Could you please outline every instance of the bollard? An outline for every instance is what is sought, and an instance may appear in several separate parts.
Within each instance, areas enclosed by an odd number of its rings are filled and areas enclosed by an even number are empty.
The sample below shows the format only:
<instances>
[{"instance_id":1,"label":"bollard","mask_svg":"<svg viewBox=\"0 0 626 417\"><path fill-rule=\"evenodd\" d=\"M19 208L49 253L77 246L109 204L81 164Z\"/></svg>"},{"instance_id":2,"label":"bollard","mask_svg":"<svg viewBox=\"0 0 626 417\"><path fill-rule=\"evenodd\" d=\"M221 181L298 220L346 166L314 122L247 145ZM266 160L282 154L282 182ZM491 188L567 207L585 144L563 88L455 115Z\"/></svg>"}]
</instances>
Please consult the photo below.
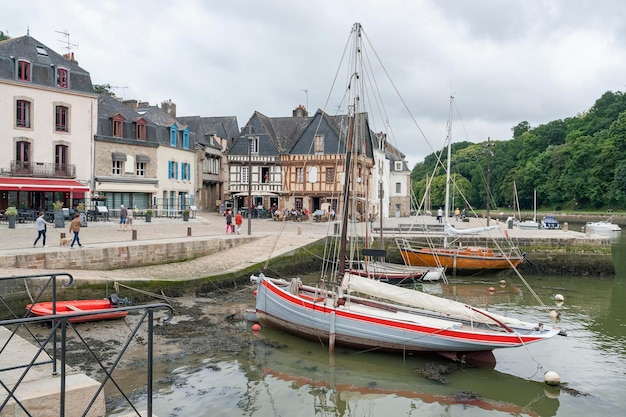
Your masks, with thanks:
<instances>
[{"instance_id":1,"label":"bollard","mask_svg":"<svg viewBox=\"0 0 626 417\"><path fill-rule=\"evenodd\" d=\"M300 226L298 226L297 229L297 234L298 236L302 234L302 231Z\"/></svg>"},{"instance_id":2,"label":"bollard","mask_svg":"<svg viewBox=\"0 0 626 417\"><path fill-rule=\"evenodd\" d=\"M137 240L137 230L133 229L132 232L132 239L133 241Z\"/></svg>"},{"instance_id":3,"label":"bollard","mask_svg":"<svg viewBox=\"0 0 626 417\"><path fill-rule=\"evenodd\" d=\"M188 227L187 230L187 236L192 236L191 227Z\"/></svg>"},{"instance_id":4,"label":"bollard","mask_svg":"<svg viewBox=\"0 0 626 417\"><path fill-rule=\"evenodd\" d=\"M568 231L568 222L564 222L563 225L563 231Z\"/></svg>"}]
</instances>

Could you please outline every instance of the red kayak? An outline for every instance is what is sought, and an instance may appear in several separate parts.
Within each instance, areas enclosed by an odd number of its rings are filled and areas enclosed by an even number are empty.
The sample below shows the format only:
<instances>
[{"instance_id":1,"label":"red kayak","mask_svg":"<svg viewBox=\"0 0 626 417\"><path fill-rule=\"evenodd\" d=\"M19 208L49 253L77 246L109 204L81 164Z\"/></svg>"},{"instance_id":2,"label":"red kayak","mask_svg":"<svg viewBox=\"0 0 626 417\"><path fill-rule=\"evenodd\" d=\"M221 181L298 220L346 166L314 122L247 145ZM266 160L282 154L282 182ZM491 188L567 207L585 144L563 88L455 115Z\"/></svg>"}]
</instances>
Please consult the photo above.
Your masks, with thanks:
<instances>
[{"instance_id":1,"label":"red kayak","mask_svg":"<svg viewBox=\"0 0 626 417\"><path fill-rule=\"evenodd\" d=\"M102 310L108 310L117 308L122 302L127 301L127 299L119 299L115 296L114 301L119 301L114 304L110 298L106 299L77 300L69 301L56 301L56 314L65 314L77 312L94 312ZM128 311L121 311L116 311L82 316L70 318L69 321L73 323L117 319L122 318L128 315ZM25 307L32 315L39 316L48 316L53 314L52 307L52 302L39 302L41 303L29 304Z\"/></svg>"}]
</instances>

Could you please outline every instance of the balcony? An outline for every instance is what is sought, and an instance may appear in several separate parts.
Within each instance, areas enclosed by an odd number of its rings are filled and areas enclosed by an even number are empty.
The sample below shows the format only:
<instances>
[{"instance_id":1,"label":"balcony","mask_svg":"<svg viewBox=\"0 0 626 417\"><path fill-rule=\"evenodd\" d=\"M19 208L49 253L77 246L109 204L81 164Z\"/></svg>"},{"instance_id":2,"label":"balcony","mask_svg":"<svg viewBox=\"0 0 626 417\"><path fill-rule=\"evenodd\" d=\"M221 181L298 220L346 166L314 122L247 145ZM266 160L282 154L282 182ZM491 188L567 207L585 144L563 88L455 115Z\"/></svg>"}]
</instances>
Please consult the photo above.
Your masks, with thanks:
<instances>
[{"instance_id":1,"label":"balcony","mask_svg":"<svg viewBox=\"0 0 626 417\"><path fill-rule=\"evenodd\" d=\"M49 178L76 178L76 168L75 164L60 164L48 162L27 162L12 160L10 163L10 170L4 173L10 176Z\"/></svg>"}]
</instances>

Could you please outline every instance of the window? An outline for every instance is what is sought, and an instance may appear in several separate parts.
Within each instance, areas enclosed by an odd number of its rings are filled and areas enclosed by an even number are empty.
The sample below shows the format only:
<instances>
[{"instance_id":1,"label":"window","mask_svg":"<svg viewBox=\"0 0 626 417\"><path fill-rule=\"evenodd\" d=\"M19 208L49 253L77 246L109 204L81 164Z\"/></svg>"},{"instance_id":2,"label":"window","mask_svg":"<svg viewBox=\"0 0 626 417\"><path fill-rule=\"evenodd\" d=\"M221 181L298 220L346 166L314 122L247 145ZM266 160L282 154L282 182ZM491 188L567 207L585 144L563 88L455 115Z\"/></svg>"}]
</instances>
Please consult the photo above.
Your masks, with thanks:
<instances>
[{"instance_id":1,"label":"window","mask_svg":"<svg viewBox=\"0 0 626 417\"><path fill-rule=\"evenodd\" d=\"M144 118L140 119L136 122L136 139L141 140L146 140L147 136L147 123Z\"/></svg>"},{"instance_id":2,"label":"window","mask_svg":"<svg viewBox=\"0 0 626 417\"><path fill-rule=\"evenodd\" d=\"M136 176L140 176L141 177L145 176L146 167L146 163L142 162L137 162L136 165Z\"/></svg>"},{"instance_id":3,"label":"window","mask_svg":"<svg viewBox=\"0 0 626 417\"><path fill-rule=\"evenodd\" d=\"M24 100L17 100L16 111L16 127L20 127L29 128L31 127L31 102Z\"/></svg>"},{"instance_id":4,"label":"window","mask_svg":"<svg viewBox=\"0 0 626 417\"><path fill-rule=\"evenodd\" d=\"M183 148L185 149L189 149L189 130L187 129L186 128L183 132Z\"/></svg>"},{"instance_id":5,"label":"window","mask_svg":"<svg viewBox=\"0 0 626 417\"><path fill-rule=\"evenodd\" d=\"M56 175L61 176L67 176L69 171L68 168L68 161L69 153L68 146L64 145L55 145L55 169Z\"/></svg>"},{"instance_id":6,"label":"window","mask_svg":"<svg viewBox=\"0 0 626 417\"><path fill-rule=\"evenodd\" d=\"M69 84L68 80L69 78L69 73L67 69L63 68L57 68L56 73L56 86L60 88L68 88Z\"/></svg>"},{"instance_id":7,"label":"window","mask_svg":"<svg viewBox=\"0 0 626 417\"><path fill-rule=\"evenodd\" d=\"M175 124L170 127L170 146L175 147L177 146L177 127Z\"/></svg>"},{"instance_id":8,"label":"window","mask_svg":"<svg viewBox=\"0 0 626 417\"><path fill-rule=\"evenodd\" d=\"M15 162L16 164L16 173L21 174L26 174L30 173L30 143L23 141L18 141L16 144Z\"/></svg>"},{"instance_id":9,"label":"window","mask_svg":"<svg viewBox=\"0 0 626 417\"><path fill-rule=\"evenodd\" d=\"M31 67L30 62L23 60L18 60L17 66L17 79L21 81L31 82Z\"/></svg>"},{"instance_id":10,"label":"window","mask_svg":"<svg viewBox=\"0 0 626 417\"><path fill-rule=\"evenodd\" d=\"M303 198L301 197L296 197L295 200L295 209L298 210L302 210L303 206Z\"/></svg>"},{"instance_id":11,"label":"window","mask_svg":"<svg viewBox=\"0 0 626 417\"><path fill-rule=\"evenodd\" d=\"M68 132L68 117L69 111L68 107L64 106L56 106L55 117L55 130L59 132Z\"/></svg>"},{"instance_id":12,"label":"window","mask_svg":"<svg viewBox=\"0 0 626 417\"><path fill-rule=\"evenodd\" d=\"M168 161L168 178L171 179L178 179L178 162L174 161Z\"/></svg>"},{"instance_id":13,"label":"window","mask_svg":"<svg viewBox=\"0 0 626 417\"><path fill-rule=\"evenodd\" d=\"M242 184L248 184L250 180L248 179L250 178L249 173L249 167L245 166L243 167L242 168L242 178L241 180Z\"/></svg>"},{"instance_id":14,"label":"window","mask_svg":"<svg viewBox=\"0 0 626 417\"><path fill-rule=\"evenodd\" d=\"M395 161L395 165L394 170L397 171L401 171L403 170L402 161Z\"/></svg>"},{"instance_id":15,"label":"window","mask_svg":"<svg viewBox=\"0 0 626 417\"><path fill-rule=\"evenodd\" d=\"M326 182L330 184L335 182L335 169L333 168L327 168L326 171Z\"/></svg>"},{"instance_id":16,"label":"window","mask_svg":"<svg viewBox=\"0 0 626 417\"><path fill-rule=\"evenodd\" d=\"M112 163L112 174L115 175L121 175L122 170L123 166L122 167L123 161L117 160L113 160Z\"/></svg>"},{"instance_id":17,"label":"window","mask_svg":"<svg viewBox=\"0 0 626 417\"><path fill-rule=\"evenodd\" d=\"M301 167L297 167L296 170L296 182L299 183L303 183L304 181L304 169Z\"/></svg>"},{"instance_id":18,"label":"window","mask_svg":"<svg viewBox=\"0 0 626 417\"><path fill-rule=\"evenodd\" d=\"M259 150L259 138L257 137L248 137L249 145L249 149L251 154L258 154Z\"/></svg>"},{"instance_id":19,"label":"window","mask_svg":"<svg viewBox=\"0 0 626 417\"><path fill-rule=\"evenodd\" d=\"M117 114L112 119L112 135L115 137L123 137L123 125L124 119L121 115Z\"/></svg>"},{"instance_id":20,"label":"window","mask_svg":"<svg viewBox=\"0 0 626 417\"><path fill-rule=\"evenodd\" d=\"M320 155L324 154L324 135L315 135L314 140L314 152L316 155Z\"/></svg>"},{"instance_id":21,"label":"window","mask_svg":"<svg viewBox=\"0 0 626 417\"><path fill-rule=\"evenodd\" d=\"M402 191L401 183L400 182L396 182L396 194L400 194Z\"/></svg>"},{"instance_id":22,"label":"window","mask_svg":"<svg viewBox=\"0 0 626 417\"><path fill-rule=\"evenodd\" d=\"M191 164L187 163L182 163L181 166L181 179L184 180L190 180L190 168Z\"/></svg>"}]
</instances>

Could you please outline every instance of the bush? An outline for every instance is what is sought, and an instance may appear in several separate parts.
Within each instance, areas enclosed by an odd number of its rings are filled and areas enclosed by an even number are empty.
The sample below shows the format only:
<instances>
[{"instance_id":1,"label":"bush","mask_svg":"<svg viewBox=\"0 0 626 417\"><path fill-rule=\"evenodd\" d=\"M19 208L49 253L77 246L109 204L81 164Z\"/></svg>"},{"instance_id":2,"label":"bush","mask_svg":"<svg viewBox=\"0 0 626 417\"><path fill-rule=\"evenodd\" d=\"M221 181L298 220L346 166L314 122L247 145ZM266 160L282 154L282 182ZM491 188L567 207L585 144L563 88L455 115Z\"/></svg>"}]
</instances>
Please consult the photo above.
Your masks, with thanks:
<instances>
[{"instance_id":1,"label":"bush","mask_svg":"<svg viewBox=\"0 0 626 417\"><path fill-rule=\"evenodd\" d=\"M62 201L58 200L52 203L53 210L61 210L63 208L64 204Z\"/></svg>"},{"instance_id":2,"label":"bush","mask_svg":"<svg viewBox=\"0 0 626 417\"><path fill-rule=\"evenodd\" d=\"M153 212L151 209L147 209L145 212L145 215L148 216L152 216Z\"/></svg>"},{"instance_id":3,"label":"bush","mask_svg":"<svg viewBox=\"0 0 626 417\"><path fill-rule=\"evenodd\" d=\"M17 216L18 212L16 208L17 207L10 206L12 207L8 207L5 212L6 216Z\"/></svg>"}]
</instances>

